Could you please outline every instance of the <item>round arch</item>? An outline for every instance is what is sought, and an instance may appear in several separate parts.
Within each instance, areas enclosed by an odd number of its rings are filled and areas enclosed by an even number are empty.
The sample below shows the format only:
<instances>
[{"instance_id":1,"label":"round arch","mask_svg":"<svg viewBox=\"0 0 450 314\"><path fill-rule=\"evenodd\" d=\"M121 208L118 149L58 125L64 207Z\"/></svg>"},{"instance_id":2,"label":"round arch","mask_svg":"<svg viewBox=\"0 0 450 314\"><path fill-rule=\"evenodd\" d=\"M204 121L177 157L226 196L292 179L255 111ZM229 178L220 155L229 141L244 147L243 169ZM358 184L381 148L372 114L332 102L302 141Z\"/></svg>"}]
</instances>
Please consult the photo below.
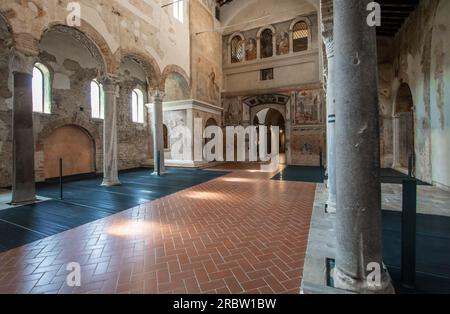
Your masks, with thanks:
<instances>
[{"instance_id":1,"label":"round arch","mask_svg":"<svg viewBox=\"0 0 450 314\"><path fill-rule=\"evenodd\" d=\"M415 154L415 119L414 106L412 94L410 87L407 83L401 83L397 92L393 109L394 113L393 138L394 136L394 168L401 169L408 169L410 162L412 162L413 172L414 170Z\"/></svg>"},{"instance_id":2,"label":"round arch","mask_svg":"<svg viewBox=\"0 0 450 314\"><path fill-rule=\"evenodd\" d=\"M148 54L143 54L139 52L135 51L127 50L123 50L121 53L121 59L120 63L127 58L130 58L137 63L143 68L145 73L146 73L148 82L147 82L150 89L160 89L160 83L162 75L161 71L155 58Z\"/></svg>"},{"instance_id":3,"label":"round arch","mask_svg":"<svg viewBox=\"0 0 450 314\"><path fill-rule=\"evenodd\" d=\"M48 123L44 129L37 134L36 141L36 152L38 155L43 153L46 138L56 130L62 127L67 126L74 126L79 128L83 130L87 133L92 140L93 150L94 155L93 162L94 162L93 169L97 172L98 166L102 164L101 154L98 152L102 152L102 139L98 131L93 124L83 120L75 115L72 117L68 117L55 120Z\"/></svg>"},{"instance_id":4,"label":"round arch","mask_svg":"<svg viewBox=\"0 0 450 314\"><path fill-rule=\"evenodd\" d=\"M261 34L266 30L271 30L272 34L272 57L276 55L276 37L275 39L276 34L276 30L274 26L272 25L269 25L262 27L258 30L257 35L257 51L258 59L261 59L261 47L262 49L261 42Z\"/></svg>"},{"instance_id":5,"label":"round arch","mask_svg":"<svg viewBox=\"0 0 450 314\"><path fill-rule=\"evenodd\" d=\"M286 121L286 106L282 105L272 104L266 104L262 105L259 105L251 108L250 111L250 121L252 122L254 121L257 114L261 111L267 109L273 109L278 111L282 116L285 121Z\"/></svg>"},{"instance_id":6,"label":"round arch","mask_svg":"<svg viewBox=\"0 0 450 314\"><path fill-rule=\"evenodd\" d=\"M293 34L295 25L302 22L306 23L306 24L308 28L308 47L307 51L311 49L312 41L312 24L309 18L305 17L299 17L295 19L294 19L290 25L289 29L290 45L290 52L293 53L294 51L294 41Z\"/></svg>"},{"instance_id":7,"label":"round arch","mask_svg":"<svg viewBox=\"0 0 450 314\"><path fill-rule=\"evenodd\" d=\"M106 76L108 74L116 73L117 63L105 39L87 22L83 20L79 28L71 27L57 22L51 23L43 30L39 39L39 44L48 33L54 31L65 34L69 34L75 39L81 42L89 51L93 58L97 60L101 66L101 70L98 77Z\"/></svg>"},{"instance_id":8,"label":"round arch","mask_svg":"<svg viewBox=\"0 0 450 314\"><path fill-rule=\"evenodd\" d=\"M181 76L185 81L190 90L191 88L190 79L186 72L181 67L177 65L171 64L172 65L167 65L164 69L161 76L160 89L160 90L165 91L165 84L167 79L170 74L175 73Z\"/></svg>"},{"instance_id":9,"label":"round arch","mask_svg":"<svg viewBox=\"0 0 450 314\"><path fill-rule=\"evenodd\" d=\"M234 38L238 37L241 39L242 51L246 52L245 51L245 37L242 33L238 32L235 32L229 37L227 45L227 54L228 52L227 59L229 64L232 64L232 42L234 39ZM241 62L245 61L245 54L244 52L243 60L239 62Z\"/></svg>"}]
</instances>

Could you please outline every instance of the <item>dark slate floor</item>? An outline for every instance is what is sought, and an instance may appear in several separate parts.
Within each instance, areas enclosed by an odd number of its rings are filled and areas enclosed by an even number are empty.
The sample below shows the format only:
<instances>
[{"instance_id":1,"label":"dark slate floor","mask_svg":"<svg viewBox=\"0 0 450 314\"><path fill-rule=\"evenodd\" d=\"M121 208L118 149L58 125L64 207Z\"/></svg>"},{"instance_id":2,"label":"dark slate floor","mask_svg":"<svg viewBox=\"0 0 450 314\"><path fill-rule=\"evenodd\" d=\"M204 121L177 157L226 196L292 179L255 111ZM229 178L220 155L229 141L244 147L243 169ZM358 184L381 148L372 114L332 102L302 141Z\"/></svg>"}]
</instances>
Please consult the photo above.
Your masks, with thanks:
<instances>
[{"instance_id":1,"label":"dark slate floor","mask_svg":"<svg viewBox=\"0 0 450 314\"><path fill-rule=\"evenodd\" d=\"M226 174L226 172L188 169L169 168L168 173L161 177L153 176L150 169L139 169L119 174L122 185L113 187L104 187L100 186L102 179L96 176L86 176L67 178L64 184L64 200L59 200L59 182L49 182L37 184L37 192L38 196L54 199L35 204L0 211L0 253L35 241L117 213L147 202L163 197L216 178Z\"/></svg>"},{"instance_id":2,"label":"dark slate floor","mask_svg":"<svg viewBox=\"0 0 450 314\"><path fill-rule=\"evenodd\" d=\"M412 291L401 288L400 283L401 247L401 212L383 211L383 231L384 261L386 264L399 292L406 293L450 293L450 217L417 214L416 256L416 265L417 287Z\"/></svg>"},{"instance_id":3,"label":"dark slate floor","mask_svg":"<svg viewBox=\"0 0 450 314\"><path fill-rule=\"evenodd\" d=\"M398 292L403 293L450 293L450 217L446 217L431 215L417 215L417 256L416 260L417 268L417 287L413 290L408 290L401 288L400 281L401 247L401 212L383 211L383 239L385 262L394 281ZM311 167L289 166L271 179L275 180L323 183L324 179L323 174L320 167ZM402 184L402 181L408 177L399 172L392 169L381 169L381 183ZM418 182L419 186L426 183Z\"/></svg>"},{"instance_id":4,"label":"dark slate floor","mask_svg":"<svg viewBox=\"0 0 450 314\"><path fill-rule=\"evenodd\" d=\"M317 167L297 166L287 166L286 168L272 178L273 180L288 181L310 182L315 183L323 183L325 179L324 172L323 168L316 166ZM395 170L385 168L387 169L381 169L381 182L383 183L402 184L403 180L408 178L408 176ZM418 185L425 185L427 184L418 180Z\"/></svg>"},{"instance_id":5,"label":"dark slate floor","mask_svg":"<svg viewBox=\"0 0 450 314\"><path fill-rule=\"evenodd\" d=\"M286 168L272 178L272 180L285 181L295 181L304 182L319 183L323 183L325 178L324 177L324 173L323 168L319 167L295 166L287 166Z\"/></svg>"}]
</instances>

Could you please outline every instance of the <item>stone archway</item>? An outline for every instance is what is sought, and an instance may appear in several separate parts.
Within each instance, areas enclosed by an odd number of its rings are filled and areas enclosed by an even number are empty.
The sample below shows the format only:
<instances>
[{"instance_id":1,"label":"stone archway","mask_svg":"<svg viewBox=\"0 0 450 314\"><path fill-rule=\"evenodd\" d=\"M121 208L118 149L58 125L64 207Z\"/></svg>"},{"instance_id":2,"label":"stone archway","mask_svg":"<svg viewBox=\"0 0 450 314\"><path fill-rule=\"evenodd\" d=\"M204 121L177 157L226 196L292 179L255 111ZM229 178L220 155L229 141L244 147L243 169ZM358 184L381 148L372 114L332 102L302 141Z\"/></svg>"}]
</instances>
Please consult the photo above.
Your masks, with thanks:
<instances>
[{"instance_id":1,"label":"stone archway","mask_svg":"<svg viewBox=\"0 0 450 314\"><path fill-rule=\"evenodd\" d=\"M271 138L271 126L277 126L280 128L279 143L280 163L285 164L286 162L286 153L288 149L288 141L286 129L286 122L285 113L280 106L274 105L263 105L252 108L251 120L252 124L257 126L262 125L267 126L267 152L271 154L271 147L272 143ZM258 128L258 139L259 137L259 126Z\"/></svg>"},{"instance_id":2,"label":"stone archway","mask_svg":"<svg viewBox=\"0 0 450 314\"><path fill-rule=\"evenodd\" d=\"M95 147L94 140L86 130L76 125L66 125L56 129L51 133L47 137L44 141L43 149L44 157L44 179L54 178L59 176L59 163L60 157L63 161L63 176L67 176L91 173L95 171Z\"/></svg>"},{"instance_id":3,"label":"stone archway","mask_svg":"<svg viewBox=\"0 0 450 314\"><path fill-rule=\"evenodd\" d=\"M414 140L415 134L414 129L415 125L414 120L415 117L414 112L414 107L412 95L409 85L405 83L402 83L399 88L395 102L394 113L394 168L404 171L408 169L411 157L413 164L413 172L414 170L415 149Z\"/></svg>"}]
</instances>

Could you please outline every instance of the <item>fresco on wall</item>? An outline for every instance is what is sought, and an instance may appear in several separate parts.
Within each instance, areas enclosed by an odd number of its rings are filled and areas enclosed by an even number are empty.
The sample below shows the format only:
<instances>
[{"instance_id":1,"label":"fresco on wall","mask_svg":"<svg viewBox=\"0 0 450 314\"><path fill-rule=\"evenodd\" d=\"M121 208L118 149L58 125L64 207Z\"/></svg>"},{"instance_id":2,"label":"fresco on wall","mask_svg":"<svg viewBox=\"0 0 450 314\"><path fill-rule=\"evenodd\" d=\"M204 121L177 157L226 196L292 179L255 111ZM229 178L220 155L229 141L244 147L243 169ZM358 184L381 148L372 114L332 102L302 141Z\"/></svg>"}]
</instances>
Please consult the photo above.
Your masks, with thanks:
<instances>
[{"instance_id":1,"label":"fresco on wall","mask_svg":"<svg viewBox=\"0 0 450 314\"><path fill-rule=\"evenodd\" d=\"M312 90L310 91L302 91L297 93L294 107L295 117L295 125L316 125L322 123L322 92L319 90Z\"/></svg>"},{"instance_id":2,"label":"fresco on wall","mask_svg":"<svg viewBox=\"0 0 450 314\"><path fill-rule=\"evenodd\" d=\"M248 61L255 60L257 57L257 44L255 39L253 38L249 38L246 43L245 47L246 53L246 60Z\"/></svg>"},{"instance_id":3,"label":"fresco on wall","mask_svg":"<svg viewBox=\"0 0 450 314\"><path fill-rule=\"evenodd\" d=\"M292 154L293 162L296 164L312 166L317 166L320 162L320 154L324 155L324 133L321 131L311 131L313 132L305 131L294 131L291 138L292 148Z\"/></svg>"},{"instance_id":4,"label":"fresco on wall","mask_svg":"<svg viewBox=\"0 0 450 314\"><path fill-rule=\"evenodd\" d=\"M240 125L240 124L242 120L242 114L243 114L240 102L238 98L232 98L230 99L224 99L223 103L224 111L224 119L225 125L230 126L235 126Z\"/></svg>"},{"instance_id":5,"label":"fresco on wall","mask_svg":"<svg viewBox=\"0 0 450 314\"><path fill-rule=\"evenodd\" d=\"M289 34L286 32L282 32L282 33L277 35L277 54L280 55L284 55L289 53Z\"/></svg>"},{"instance_id":6,"label":"fresco on wall","mask_svg":"<svg viewBox=\"0 0 450 314\"><path fill-rule=\"evenodd\" d=\"M170 73L167 77L165 84L165 90L166 94L165 101L173 101L189 99L190 95L189 85L186 81L183 76L177 73Z\"/></svg>"}]
</instances>

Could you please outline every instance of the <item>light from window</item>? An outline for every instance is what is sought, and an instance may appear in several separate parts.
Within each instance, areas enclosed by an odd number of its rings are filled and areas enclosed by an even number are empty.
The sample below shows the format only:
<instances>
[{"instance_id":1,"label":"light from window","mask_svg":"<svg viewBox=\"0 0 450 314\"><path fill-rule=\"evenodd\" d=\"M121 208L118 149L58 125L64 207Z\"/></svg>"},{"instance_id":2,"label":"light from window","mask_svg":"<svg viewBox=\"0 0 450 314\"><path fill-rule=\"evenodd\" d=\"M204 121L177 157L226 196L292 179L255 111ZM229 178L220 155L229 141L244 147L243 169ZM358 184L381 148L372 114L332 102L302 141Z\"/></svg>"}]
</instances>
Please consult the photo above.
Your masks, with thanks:
<instances>
[{"instance_id":1,"label":"light from window","mask_svg":"<svg viewBox=\"0 0 450 314\"><path fill-rule=\"evenodd\" d=\"M182 23L184 22L184 0L175 0L173 4L173 14L176 19Z\"/></svg>"},{"instance_id":2,"label":"light from window","mask_svg":"<svg viewBox=\"0 0 450 314\"><path fill-rule=\"evenodd\" d=\"M95 80L94 79L91 83L90 89L91 95L91 107L92 117L95 118L100 119L104 119L104 97L103 86Z\"/></svg>"},{"instance_id":3,"label":"light from window","mask_svg":"<svg viewBox=\"0 0 450 314\"><path fill-rule=\"evenodd\" d=\"M261 58L268 58L273 56L273 34L271 29L265 29L261 34L261 40L260 38L261 44Z\"/></svg>"},{"instance_id":4,"label":"light from window","mask_svg":"<svg viewBox=\"0 0 450 314\"><path fill-rule=\"evenodd\" d=\"M32 89L33 111L35 112L51 114L50 101L50 83L49 73L48 69L43 65L39 63L36 63L33 69Z\"/></svg>"},{"instance_id":5,"label":"light from window","mask_svg":"<svg viewBox=\"0 0 450 314\"><path fill-rule=\"evenodd\" d=\"M231 41L231 63L238 63L243 61L245 56L244 51L244 42L240 36L235 36Z\"/></svg>"},{"instance_id":6,"label":"light from window","mask_svg":"<svg viewBox=\"0 0 450 314\"><path fill-rule=\"evenodd\" d=\"M132 91L132 121L135 123L144 123L144 97L143 93L140 89L136 89Z\"/></svg>"},{"instance_id":7,"label":"light from window","mask_svg":"<svg viewBox=\"0 0 450 314\"><path fill-rule=\"evenodd\" d=\"M304 22L300 22L296 23L293 28L293 50L294 52L298 52L308 50L309 30L308 24Z\"/></svg>"}]
</instances>

